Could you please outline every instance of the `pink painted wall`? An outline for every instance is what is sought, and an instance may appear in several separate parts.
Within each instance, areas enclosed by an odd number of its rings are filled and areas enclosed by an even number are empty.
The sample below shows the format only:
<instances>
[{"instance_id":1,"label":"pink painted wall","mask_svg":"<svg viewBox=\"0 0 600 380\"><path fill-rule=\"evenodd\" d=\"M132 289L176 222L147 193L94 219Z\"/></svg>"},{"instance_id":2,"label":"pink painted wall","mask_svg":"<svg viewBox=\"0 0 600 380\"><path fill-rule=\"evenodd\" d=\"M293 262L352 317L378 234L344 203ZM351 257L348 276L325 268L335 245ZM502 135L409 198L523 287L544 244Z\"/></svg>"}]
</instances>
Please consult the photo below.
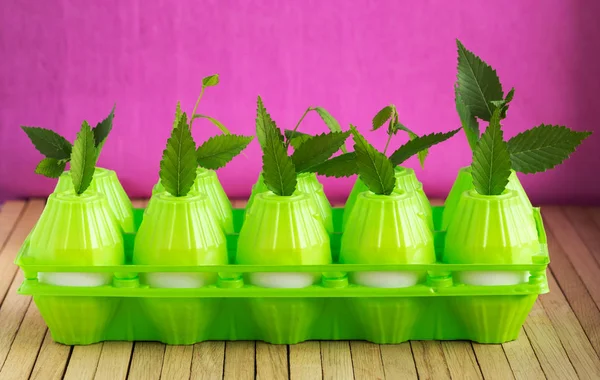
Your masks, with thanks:
<instances>
[{"instance_id":1,"label":"pink painted wall","mask_svg":"<svg viewBox=\"0 0 600 380\"><path fill-rule=\"evenodd\" d=\"M174 107L178 99L189 113L198 94L201 76L219 72L222 84L208 90L199 111L217 117L236 133L254 133L255 99L260 93L275 120L283 127L293 127L307 105L325 106L345 127L351 122L366 132L373 114L385 104L396 103L403 123L421 134L458 127L452 92L456 68L456 36L497 68L505 87L516 86L516 96L504 127L508 137L541 122L563 124L578 130L596 130L597 135L591 137L567 164L549 173L522 178L534 202L600 202L600 181L596 173L600 163L600 129L598 121L600 78L597 71L600 66L600 2L594 0L485 2L481 1L373 1L361 0L245 1L239 0L187 1L147 1L3 0L0 8L0 199L47 195L55 183L32 173L40 157L18 126L31 125L53 128L73 140L83 118L94 124L117 102L116 124L103 152L99 165L116 170L130 196L147 196L156 180L161 153L170 131ZM469 164L470 152L463 134L431 152L426 168L417 172L430 196L445 196L459 167ZM227 192L233 197L246 197L260 169L259 145L254 141L247 152L218 173ZM344 198L354 180L323 180L328 195L336 200ZM210 124L198 122L195 132L197 140L216 132ZM317 115L310 115L302 128L307 131L323 130ZM366 134L382 148L384 133Z\"/></svg>"}]
</instances>

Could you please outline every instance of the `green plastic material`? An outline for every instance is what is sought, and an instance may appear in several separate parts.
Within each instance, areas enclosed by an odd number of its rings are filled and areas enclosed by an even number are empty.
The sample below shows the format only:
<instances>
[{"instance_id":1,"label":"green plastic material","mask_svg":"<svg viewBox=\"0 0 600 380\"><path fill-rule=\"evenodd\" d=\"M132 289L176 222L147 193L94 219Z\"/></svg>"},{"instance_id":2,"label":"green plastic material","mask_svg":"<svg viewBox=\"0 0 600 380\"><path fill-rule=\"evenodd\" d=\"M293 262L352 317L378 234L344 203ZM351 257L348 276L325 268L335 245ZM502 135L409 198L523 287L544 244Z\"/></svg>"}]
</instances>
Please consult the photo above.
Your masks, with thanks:
<instances>
[{"instance_id":1,"label":"green plastic material","mask_svg":"<svg viewBox=\"0 0 600 380\"><path fill-rule=\"evenodd\" d=\"M442 229L446 231L454 214L462 195L465 191L474 190L473 180L470 167L464 167L459 170L457 177L445 201L445 209L442 224ZM507 190L512 190L516 192L527 210L533 210L532 205L526 193L521 184L515 171L512 169L507 186Z\"/></svg>"},{"instance_id":2,"label":"green plastic material","mask_svg":"<svg viewBox=\"0 0 600 380\"><path fill-rule=\"evenodd\" d=\"M89 344L104 340L159 341L171 344L190 344L207 340L263 340L273 343L290 344L308 340L367 340L378 343L398 343L408 340L471 340L484 343L499 343L516 339L529 311L538 295L548 291L546 272L548 261L546 240L538 209L534 214L540 250L533 256L530 264L446 264L439 261L428 264L338 264L334 259L339 255L343 209L333 208L334 232L329 239L334 264L304 265L243 264L213 265L117 265L97 266L38 263L31 260L31 237L26 240L16 261L24 273L25 280L19 290L21 294L32 295L55 340L65 344ZM354 284L348 275L359 271L418 271L426 274L416 285L399 288L374 288ZM140 274L164 272L218 273L217 283L195 288L158 288L145 285L140 279ZM321 282L305 288L269 288L254 286L246 281L247 275L258 272L305 272L321 274ZM113 277L112 284L98 287L72 287L51 285L38 282L38 272L74 272L107 273ZM529 271L528 281L515 285L480 286L457 283L454 279L458 273L474 271L516 271ZM247 256L251 261L252 243L242 243L239 234L227 234L227 245L231 256L239 246L242 257ZM442 257L445 233L439 231L443 208L433 207L435 229L434 236L436 255ZM243 209L234 209L234 228L258 228L245 226ZM126 250L132 250L133 234L124 235ZM258 219L261 208L279 214L270 207L261 207L248 216ZM142 210L135 210L136 221L150 217ZM282 226L289 225L289 220L280 219ZM275 237L271 231L262 235ZM272 220L270 226L280 226ZM301 216L309 220L312 216Z\"/></svg>"},{"instance_id":3,"label":"green plastic material","mask_svg":"<svg viewBox=\"0 0 600 380\"><path fill-rule=\"evenodd\" d=\"M433 221L431 207L430 203L423 190L423 186L418 180L413 169L399 166L395 167L396 188L405 192L414 194L417 198L420 206L420 210L426 217L429 226L433 229ZM359 194L369 190L362 180L358 177L345 204L345 211L343 219L343 225L345 226L350 216L356 202Z\"/></svg>"},{"instance_id":4,"label":"green plastic material","mask_svg":"<svg viewBox=\"0 0 600 380\"><path fill-rule=\"evenodd\" d=\"M211 205L214 210L218 220L226 234L233 233L233 227L232 206L221 184L215 171L199 167L197 169L197 176L192 188L190 191L207 195ZM164 192L164 188L159 180L152 190L152 196ZM150 205L153 201L152 197L149 203L148 210L150 210Z\"/></svg>"},{"instance_id":5,"label":"green plastic material","mask_svg":"<svg viewBox=\"0 0 600 380\"><path fill-rule=\"evenodd\" d=\"M116 172L107 169L96 167L94 173L92 181L88 191L96 192L104 194L107 198L110 209L119 223L125 233L130 233L134 232L134 227L133 210L131 202L118 179ZM73 190L71 176L69 171L65 171L60 177L54 191L56 193Z\"/></svg>"},{"instance_id":6,"label":"green plastic material","mask_svg":"<svg viewBox=\"0 0 600 380\"><path fill-rule=\"evenodd\" d=\"M297 192L304 193L308 195L313 208L318 212L328 233L333 233L333 219L331 210L332 208L330 203L324 192L322 184L319 182L315 173L302 173L297 176ZM260 174L256 183L252 186L252 190L246 209L250 210L257 195L269 191L262 178L262 174Z\"/></svg>"}]
</instances>

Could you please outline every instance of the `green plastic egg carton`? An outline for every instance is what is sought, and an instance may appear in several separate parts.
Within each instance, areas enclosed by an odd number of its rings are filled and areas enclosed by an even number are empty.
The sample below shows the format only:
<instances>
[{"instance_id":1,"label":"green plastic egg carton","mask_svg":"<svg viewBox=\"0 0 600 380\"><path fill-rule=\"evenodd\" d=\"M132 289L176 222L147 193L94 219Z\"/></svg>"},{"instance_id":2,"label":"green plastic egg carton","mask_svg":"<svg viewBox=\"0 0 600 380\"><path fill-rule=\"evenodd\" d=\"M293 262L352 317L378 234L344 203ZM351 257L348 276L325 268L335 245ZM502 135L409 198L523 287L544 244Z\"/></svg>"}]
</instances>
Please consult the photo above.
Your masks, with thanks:
<instances>
[{"instance_id":1,"label":"green plastic egg carton","mask_svg":"<svg viewBox=\"0 0 600 380\"><path fill-rule=\"evenodd\" d=\"M439 259L444 243L444 232L435 232L437 263L424 265L364 265L342 264L291 266L221 265L189 267L181 266L135 265L101 266L27 265L28 241L23 245L16 261L26 277L18 293L32 296L56 342L72 345L90 344L102 341L158 341L170 344L191 344L208 340L260 340L277 344L291 344L309 340L365 340L377 343L398 343L410 340L470 340L482 343L500 343L516 339L523 324L538 295L548 292L546 269L549 262L546 238L538 208L534 209L541 250L528 265L501 265L443 264ZM140 284L139 275L145 272L218 272L217 284L194 289L152 288ZM320 283L306 288L262 288L244 283L245 276L255 272L314 272L322 274ZM424 274L418 285L401 288L372 288L348 283L349 274L363 271L412 271ZM112 285L93 287L58 286L38 283L38 272L99 272L113 275ZM468 271L526 271L530 274L528 282L516 285L478 286L462 284L452 278L458 273ZM330 241L335 263L340 249L341 233L333 232ZM235 255L238 235L234 233L226 236L230 258ZM333 212L334 231L341 231L343 209L335 208ZM244 209L234 209L234 231L240 230L244 217ZM125 250L130 260L135 235L125 235ZM440 227L443 207L433 207L434 226ZM137 208L134 213L136 226L140 224L144 211Z\"/></svg>"}]
</instances>

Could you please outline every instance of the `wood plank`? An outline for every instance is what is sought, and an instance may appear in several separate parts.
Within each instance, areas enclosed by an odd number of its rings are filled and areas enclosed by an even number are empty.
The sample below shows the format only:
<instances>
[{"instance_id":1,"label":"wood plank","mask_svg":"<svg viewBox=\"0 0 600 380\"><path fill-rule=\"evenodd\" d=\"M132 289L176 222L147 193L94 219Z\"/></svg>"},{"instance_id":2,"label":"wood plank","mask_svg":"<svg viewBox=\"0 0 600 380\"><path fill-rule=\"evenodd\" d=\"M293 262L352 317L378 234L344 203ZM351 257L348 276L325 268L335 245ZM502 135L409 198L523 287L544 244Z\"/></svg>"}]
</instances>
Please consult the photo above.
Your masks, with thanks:
<instances>
[{"instance_id":1,"label":"wood plank","mask_svg":"<svg viewBox=\"0 0 600 380\"><path fill-rule=\"evenodd\" d=\"M208 341L195 344L194 349L192 363L192 373L191 378L201 380L219 380L223 378L224 370L225 343L220 341Z\"/></svg>"},{"instance_id":2,"label":"wood plank","mask_svg":"<svg viewBox=\"0 0 600 380\"><path fill-rule=\"evenodd\" d=\"M251 341L234 341L230 342L226 342L225 354L224 379L229 380L239 380L254 379L255 375L255 342Z\"/></svg>"},{"instance_id":3,"label":"wood plank","mask_svg":"<svg viewBox=\"0 0 600 380\"><path fill-rule=\"evenodd\" d=\"M556 282L553 276L549 274L548 279L551 292L541 297L541 302L569 358L579 377L583 379L600 379L600 359L594 350L580 324L568 304Z\"/></svg>"},{"instance_id":4,"label":"wood plank","mask_svg":"<svg viewBox=\"0 0 600 380\"><path fill-rule=\"evenodd\" d=\"M600 354L600 311L594 302L583 282L572 265L562 247L557 241L551 231L547 232L549 250L551 253L551 259L550 268L558 285L587 335L590 342L594 348L597 354ZM600 229L596 232L600 235Z\"/></svg>"},{"instance_id":5,"label":"wood plank","mask_svg":"<svg viewBox=\"0 0 600 380\"><path fill-rule=\"evenodd\" d=\"M277 379L286 380L289 378L288 370L287 347L286 345L275 345L263 342L256 342L256 379L261 380Z\"/></svg>"},{"instance_id":6,"label":"wood plank","mask_svg":"<svg viewBox=\"0 0 600 380\"><path fill-rule=\"evenodd\" d=\"M485 344L473 343L473 347L482 374L485 379L497 379L502 380L515 378L507 358L501 345L497 344Z\"/></svg>"},{"instance_id":7,"label":"wood plank","mask_svg":"<svg viewBox=\"0 0 600 380\"><path fill-rule=\"evenodd\" d=\"M321 347L320 343L316 341L310 341L301 343L293 345L289 345L289 356L290 378L292 380L310 380L322 378Z\"/></svg>"},{"instance_id":8,"label":"wood plank","mask_svg":"<svg viewBox=\"0 0 600 380\"><path fill-rule=\"evenodd\" d=\"M362 341L350 341L350 348L354 373L354 377L356 380L371 379L384 379L384 373L379 345L370 342Z\"/></svg>"},{"instance_id":9,"label":"wood plank","mask_svg":"<svg viewBox=\"0 0 600 380\"><path fill-rule=\"evenodd\" d=\"M8 290L17 271L17 267L13 263L21 246L40 216L44 206L44 202L39 200L33 200L28 202L22 214L0 253L0 307L6 296Z\"/></svg>"},{"instance_id":10,"label":"wood plank","mask_svg":"<svg viewBox=\"0 0 600 380\"><path fill-rule=\"evenodd\" d=\"M47 331L38 356L33 369L30 379L35 380L59 380L63 378L71 351L71 346L68 346L54 342L49 331Z\"/></svg>"},{"instance_id":11,"label":"wood plank","mask_svg":"<svg viewBox=\"0 0 600 380\"><path fill-rule=\"evenodd\" d=\"M231 200L232 206L234 208L245 208L245 207L247 203L247 199L233 199L235 200Z\"/></svg>"},{"instance_id":12,"label":"wood plank","mask_svg":"<svg viewBox=\"0 0 600 380\"><path fill-rule=\"evenodd\" d=\"M459 379L482 379L482 375L471 342L459 341L445 341L441 343L444 355L451 377Z\"/></svg>"},{"instance_id":13,"label":"wood plank","mask_svg":"<svg viewBox=\"0 0 600 380\"><path fill-rule=\"evenodd\" d=\"M34 303L30 303L26 314L11 347L10 351L0 372L0 379L10 380L25 379L29 378L33 368L46 332L47 328L39 312Z\"/></svg>"},{"instance_id":14,"label":"wood plank","mask_svg":"<svg viewBox=\"0 0 600 380\"><path fill-rule=\"evenodd\" d=\"M505 353L513 373L517 380L530 380L544 379L546 378L539 363L527 336L523 328L522 328L518 339L514 341L502 344Z\"/></svg>"},{"instance_id":15,"label":"wood plank","mask_svg":"<svg viewBox=\"0 0 600 380\"><path fill-rule=\"evenodd\" d=\"M388 379L418 379L415 363L412 352L411 346L409 342L393 345L381 345L380 348L381 354L385 377Z\"/></svg>"},{"instance_id":16,"label":"wood plank","mask_svg":"<svg viewBox=\"0 0 600 380\"><path fill-rule=\"evenodd\" d=\"M577 375L559 339L555 330L539 300L534 305L525 323L524 328L533 348L537 358L545 374L548 379L576 379Z\"/></svg>"},{"instance_id":17,"label":"wood plank","mask_svg":"<svg viewBox=\"0 0 600 380\"><path fill-rule=\"evenodd\" d=\"M0 369L1 369L9 353L11 347L26 313L31 302L31 297L22 296L17 294L17 290L23 279L22 273L18 272L13 281L5 301L0 308L0 326L3 326L0 330Z\"/></svg>"},{"instance_id":18,"label":"wood plank","mask_svg":"<svg viewBox=\"0 0 600 380\"><path fill-rule=\"evenodd\" d=\"M545 224L549 227L556 240L566 253L577 272L583 281L594 301L596 306L600 308L600 279L600 267L585 244L582 240L573 226L559 207L551 206L547 206L542 209Z\"/></svg>"},{"instance_id":19,"label":"wood plank","mask_svg":"<svg viewBox=\"0 0 600 380\"><path fill-rule=\"evenodd\" d=\"M339 380L354 379L353 369L349 342L345 341L321 341L321 352L323 375L324 380Z\"/></svg>"},{"instance_id":20,"label":"wood plank","mask_svg":"<svg viewBox=\"0 0 600 380\"><path fill-rule=\"evenodd\" d=\"M411 341L412 350L419 378L432 379L450 379L450 375L441 344L439 341Z\"/></svg>"},{"instance_id":21,"label":"wood plank","mask_svg":"<svg viewBox=\"0 0 600 380\"><path fill-rule=\"evenodd\" d=\"M0 249L2 249L7 241L10 235L16 226L17 222L22 214L26 203L23 201L9 201L4 204L0 210Z\"/></svg>"},{"instance_id":22,"label":"wood plank","mask_svg":"<svg viewBox=\"0 0 600 380\"><path fill-rule=\"evenodd\" d=\"M103 344L101 343L84 346L75 346L73 347L70 359L68 363L64 379L67 380L84 380L93 379L96 371L97 366L101 353Z\"/></svg>"},{"instance_id":23,"label":"wood plank","mask_svg":"<svg viewBox=\"0 0 600 380\"><path fill-rule=\"evenodd\" d=\"M600 227L594 221L593 217L589 211L590 207L582 207L571 206L567 207L562 207L561 209L575 229L577 233L582 239L587 247L590 251L597 262L600 263Z\"/></svg>"},{"instance_id":24,"label":"wood plank","mask_svg":"<svg viewBox=\"0 0 600 380\"><path fill-rule=\"evenodd\" d=\"M136 342L134 346L128 377L131 380L159 380L162 369L165 351L166 346L162 343L158 342Z\"/></svg>"},{"instance_id":25,"label":"wood plank","mask_svg":"<svg viewBox=\"0 0 600 380\"><path fill-rule=\"evenodd\" d=\"M191 345L184 346L178 345L167 345L165 351L163 366L162 365L161 379L171 380L172 379L189 379L191 374L191 365L193 353L193 346Z\"/></svg>"},{"instance_id":26,"label":"wood plank","mask_svg":"<svg viewBox=\"0 0 600 380\"><path fill-rule=\"evenodd\" d=\"M105 342L103 345L97 368L95 375L95 380L113 380L126 379L129 367L133 344L132 342Z\"/></svg>"}]
</instances>

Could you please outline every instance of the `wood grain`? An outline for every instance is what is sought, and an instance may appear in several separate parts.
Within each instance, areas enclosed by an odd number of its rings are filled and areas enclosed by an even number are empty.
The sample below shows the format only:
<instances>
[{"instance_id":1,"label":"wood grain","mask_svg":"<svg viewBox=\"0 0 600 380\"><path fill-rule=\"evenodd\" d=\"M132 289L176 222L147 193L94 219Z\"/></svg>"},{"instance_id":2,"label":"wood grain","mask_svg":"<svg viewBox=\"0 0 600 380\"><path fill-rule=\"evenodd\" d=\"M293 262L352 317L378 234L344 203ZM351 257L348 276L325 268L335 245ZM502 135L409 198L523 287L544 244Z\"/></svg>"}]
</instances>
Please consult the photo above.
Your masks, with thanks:
<instances>
[{"instance_id":1,"label":"wood grain","mask_svg":"<svg viewBox=\"0 0 600 380\"><path fill-rule=\"evenodd\" d=\"M311 341L288 346L289 352L290 380L309 380L322 378L321 347L320 342Z\"/></svg>"}]
</instances>

